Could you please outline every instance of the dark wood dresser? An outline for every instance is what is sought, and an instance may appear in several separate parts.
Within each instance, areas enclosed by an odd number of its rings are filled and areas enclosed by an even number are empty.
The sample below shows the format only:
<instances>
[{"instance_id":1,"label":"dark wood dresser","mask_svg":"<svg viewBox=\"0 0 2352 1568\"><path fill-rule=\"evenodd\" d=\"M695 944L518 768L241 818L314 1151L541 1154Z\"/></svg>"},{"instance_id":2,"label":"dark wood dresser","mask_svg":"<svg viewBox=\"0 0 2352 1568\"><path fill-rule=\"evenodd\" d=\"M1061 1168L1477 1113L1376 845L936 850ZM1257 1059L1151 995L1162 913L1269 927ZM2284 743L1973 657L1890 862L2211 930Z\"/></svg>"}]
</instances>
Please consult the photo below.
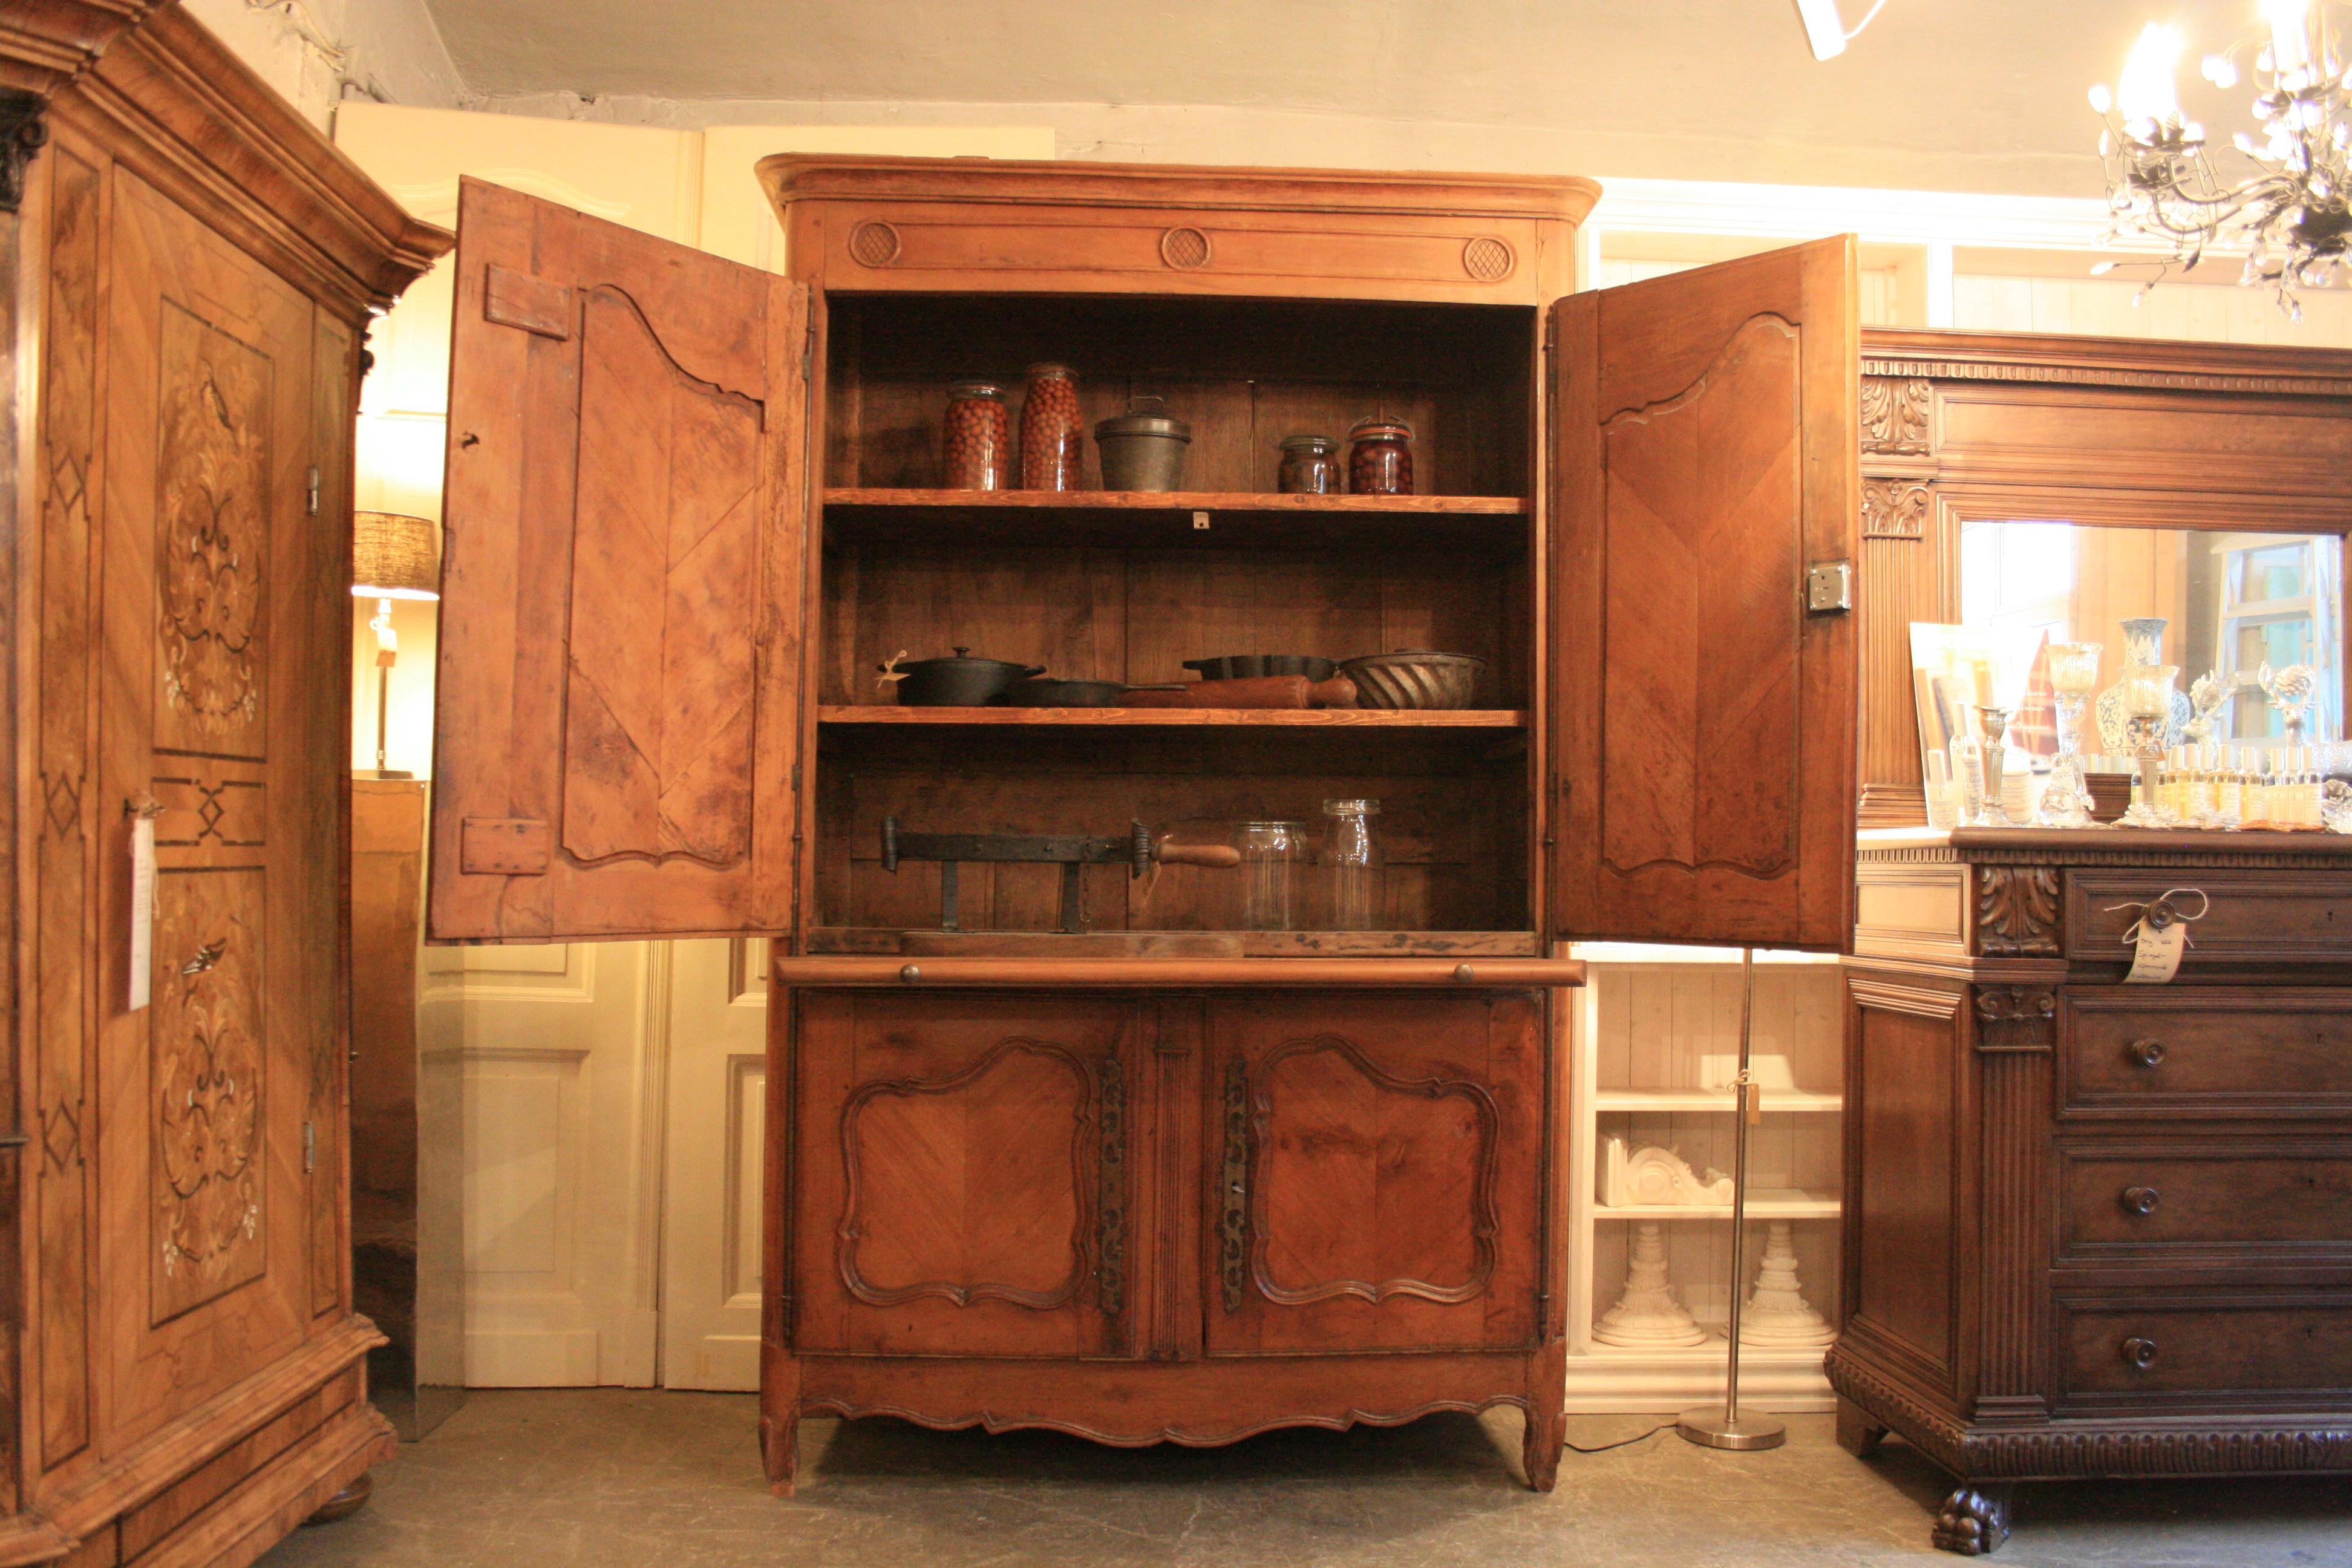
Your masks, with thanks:
<instances>
[{"instance_id":1,"label":"dark wood dresser","mask_svg":"<svg viewBox=\"0 0 2352 1568\"><path fill-rule=\"evenodd\" d=\"M1857 938L1850 974L1844 1332L1829 1359L1843 1443L1859 1454L1894 1430L1958 1478L1934 1529L1937 1545L1973 1555L2006 1538L2012 1483L2049 1478L2352 1473L2352 839L2315 834L1964 829L1863 834L1858 861ZM2196 889L2210 901L2171 983L2124 984L2138 910L2175 889Z\"/></svg>"}]
</instances>

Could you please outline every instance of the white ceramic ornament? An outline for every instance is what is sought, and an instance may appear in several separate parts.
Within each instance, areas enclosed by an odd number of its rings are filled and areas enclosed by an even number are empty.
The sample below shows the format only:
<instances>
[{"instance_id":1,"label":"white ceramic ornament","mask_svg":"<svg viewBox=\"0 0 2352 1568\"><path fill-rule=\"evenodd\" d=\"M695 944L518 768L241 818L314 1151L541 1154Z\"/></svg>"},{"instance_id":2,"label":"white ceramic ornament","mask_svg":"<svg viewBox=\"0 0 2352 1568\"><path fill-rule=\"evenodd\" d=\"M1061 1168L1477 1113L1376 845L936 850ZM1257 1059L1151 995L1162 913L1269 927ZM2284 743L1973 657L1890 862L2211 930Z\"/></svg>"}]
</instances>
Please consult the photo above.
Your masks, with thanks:
<instances>
[{"instance_id":1,"label":"white ceramic ornament","mask_svg":"<svg viewBox=\"0 0 2352 1568\"><path fill-rule=\"evenodd\" d=\"M1652 1146L1634 1147L1613 1136L1605 1140L1602 1202L1612 1207L1658 1205L1728 1205L1734 1189L1731 1178L1711 1168L1702 1176L1696 1173L1677 1151Z\"/></svg>"}]
</instances>

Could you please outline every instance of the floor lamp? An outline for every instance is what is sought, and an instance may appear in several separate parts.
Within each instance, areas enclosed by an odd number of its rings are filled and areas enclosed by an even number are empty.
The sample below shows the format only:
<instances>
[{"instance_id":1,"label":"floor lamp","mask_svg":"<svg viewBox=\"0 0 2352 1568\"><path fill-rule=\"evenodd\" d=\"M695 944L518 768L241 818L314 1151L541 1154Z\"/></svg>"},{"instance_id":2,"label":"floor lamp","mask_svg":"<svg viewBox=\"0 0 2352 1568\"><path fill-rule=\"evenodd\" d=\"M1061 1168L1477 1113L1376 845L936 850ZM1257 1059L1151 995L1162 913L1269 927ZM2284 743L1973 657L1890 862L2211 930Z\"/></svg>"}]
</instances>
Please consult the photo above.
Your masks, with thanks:
<instances>
[{"instance_id":1,"label":"floor lamp","mask_svg":"<svg viewBox=\"0 0 2352 1568\"><path fill-rule=\"evenodd\" d=\"M354 512L353 596L377 598L377 613L370 623L377 637L377 716L375 769L354 771L358 777L402 781L415 777L413 772L387 768L386 744L389 673L397 658L397 637L390 623L393 599L437 600L438 567L436 525L425 518L371 510Z\"/></svg>"}]
</instances>

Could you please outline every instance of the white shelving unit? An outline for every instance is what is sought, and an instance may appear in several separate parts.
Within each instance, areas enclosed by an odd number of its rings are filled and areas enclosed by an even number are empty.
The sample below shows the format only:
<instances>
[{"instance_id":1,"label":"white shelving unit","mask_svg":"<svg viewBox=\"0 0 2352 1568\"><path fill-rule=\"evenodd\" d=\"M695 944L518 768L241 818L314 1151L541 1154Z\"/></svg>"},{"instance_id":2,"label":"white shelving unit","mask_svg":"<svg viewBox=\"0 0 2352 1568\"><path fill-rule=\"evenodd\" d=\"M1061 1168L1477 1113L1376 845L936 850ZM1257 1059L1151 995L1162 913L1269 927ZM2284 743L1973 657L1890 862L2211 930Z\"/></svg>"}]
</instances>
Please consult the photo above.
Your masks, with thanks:
<instances>
[{"instance_id":1,"label":"white shelving unit","mask_svg":"<svg viewBox=\"0 0 2352 1568\"><path fill-rule=\"evenodd\" d=\"M1609 1206L1599 1200L1603 1139L1675 1148L1699 1172L1733 1163L1735 1100L1726 1085L1737 1064L1740 972L1737 950L1591 942L1572 950L1590 965L1588 983L1577 994L1570 1041L1573 1092L1570 1135L1571 1225L1580 1243L1570 1253L1567 1406L1572 1413L1671 1412L1720 1398L1727 1351L1722 1335L1730 1300L1728 1205ZM1762 1092L1762 1121L1750 1133L1747 1289L1751 1289L1770 1220L1790 1220L1806 1299L1834 1321L1839 1283L1844 1003L1840 962L1834 955L1758 952L1752 1051ZM1615 1303L1624 1283L1630 1239L1636 1221L1664 1222L1670 1279L1683 1304L1709 1333L1706 1344L1686 1348L1626 1348L1594 1342L1592 1324ZM1742 1403L1776 1411L1827 1411L1833 1404L1820 1351L1748 1347L1742 1352Z\"/></svg>"}]
</instances>

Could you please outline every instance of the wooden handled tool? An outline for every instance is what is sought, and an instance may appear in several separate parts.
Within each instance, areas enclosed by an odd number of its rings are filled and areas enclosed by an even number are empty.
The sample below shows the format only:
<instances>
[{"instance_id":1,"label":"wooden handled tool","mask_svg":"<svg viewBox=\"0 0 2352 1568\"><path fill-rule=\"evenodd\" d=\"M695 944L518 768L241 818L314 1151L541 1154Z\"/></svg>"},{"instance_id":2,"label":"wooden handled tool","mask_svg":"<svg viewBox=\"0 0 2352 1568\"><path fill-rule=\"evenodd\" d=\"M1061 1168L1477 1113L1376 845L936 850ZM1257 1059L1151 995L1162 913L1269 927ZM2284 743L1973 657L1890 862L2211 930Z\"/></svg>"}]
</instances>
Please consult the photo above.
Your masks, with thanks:
<instances>
[{"instance_id":1,"label":"wooden handled tool","mask_svg":"<svg viewBox=\"0 0 2352 1568\"><path fill-rule=\"evenodd\" d=\"M1187 865L1220 868L1233 868L1240 864L1240 851L1231 845L1181 845L1160 844L1154 847L1153 859L1163 864Z\"/></svg>"},{"instance_id":2,"label":"wooden handled tool","mask_svg":"<svg viewBox=\"0 0 2352 1568\"><path fill-rule=\"evenodd\" d=\"M1294 675L1197 681L1172 691L1131 691L1124 700L1128 706L1207 709L1267 709L1352 708L1356 705L1357 687L1347 676L1337 676L1319 683Z\"/></svg>"}]
</instances>

